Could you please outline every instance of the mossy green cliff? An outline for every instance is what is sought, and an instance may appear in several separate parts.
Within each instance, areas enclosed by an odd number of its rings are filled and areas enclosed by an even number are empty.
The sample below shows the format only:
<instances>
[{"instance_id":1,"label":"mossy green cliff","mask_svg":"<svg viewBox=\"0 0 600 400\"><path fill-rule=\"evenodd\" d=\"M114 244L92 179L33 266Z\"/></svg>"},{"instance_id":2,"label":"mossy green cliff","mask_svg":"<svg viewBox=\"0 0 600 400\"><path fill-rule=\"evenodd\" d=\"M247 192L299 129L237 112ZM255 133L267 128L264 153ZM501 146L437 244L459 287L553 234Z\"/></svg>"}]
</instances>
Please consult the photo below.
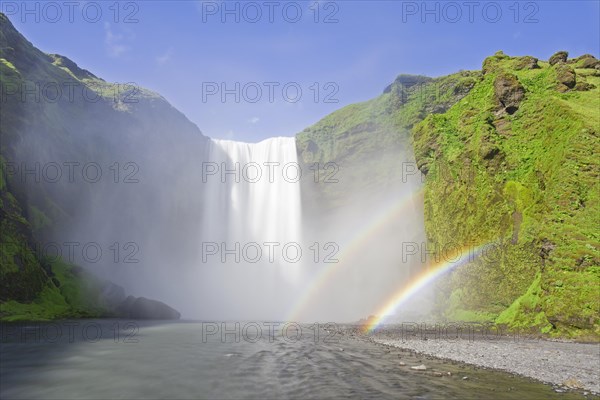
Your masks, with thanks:
<instances>
[{"instance_id":1,"label":"mossy green cliff","mask_svg":"<svg viewBox=\"0 0 600 400\"><path fill-rule=\"evenodd\" d=\"M597 60L590 56L567 60L523 64L523 59L498 53L484 61L482 79L467 95L444 114L427 116L413 131L416 160L427 173L425 199L426 230L430 241L438 245L495 243L493 255L453 273L440 287L439 306L442 313L452 319L482 319L514 327L570 336L600 335L600 288L599 197L600 193L598 155L600 151L599 133L600 123L600 73Z\"/></svg>"},{"instance_id":2,"label":"mossy green cliff","mask_svg":"<svg viewBox=\"0 0 600 400\"><path fill-rule=\"evenodd\" d=\"M529 56L511 57L499 52L485 60L481 71L463 72L435 79L419 76L402 75L376 99L342 108L300 133L297 138L300 157L305 162L334 162L344 165L349 158L368 160L369 168L356 168L350 176L353 190L367 191L386 183L386 172L394 162L394 153L385 152L390 146L405 147L412 142L416 164L425 175L424 213L428 245L435 249L474 248L490 242L485 257L458 269L438 283L436 311L441 318L456 321L495 322L509 327L560 336L587 338L600 336L599 168L598 164L600 117L600 62L589 54L571 60L559 53L548 64ZM343 202L345 186L320 184L320 200L333 205Z\"/></svg>"},{"instance_id":3,"label":"mossy green cliff","mask_svg":"<svg viewBox=\"0 0 600 400\"><path fill-rule=\"evenodd\" d=\"M334 162L339 168L336 185L320 178L315 190L310 173L305 176L303 193L305 205L317 204L317 209L331 209L345 203L350 194L373 193L397 182L402 162L413 162L425 176L424 207L426 236L432 248L479 246L486 243L494 243L487 255L458 269L438 283L436 311L442 319L465 321L487 321L553 335L584 338L600 336L600 291L599 188L600 72L598 59L587 54L570 60L565 52L556 53L547 63L528 56L512 58L500 52L486 59L480 71L464 71L438 78L402 74L375 99L342 108L297 135L298 152L302 163L319 167L324 178L332 172L327 163ZM89 279L82 269L57 260L47 260L36 251L36 243L54 236L92 205L92 188L84 185L27 184L7 168L22 160L99 162L105 165L126 161L133 149L147 149L146 165L168 165L169 170L160 172L165 181L139 183L169 190L179 167L176 159L162 160L151 149L168 148L173 140L196 140L198 150L204 138L195 126L157 94L141 88L107 83L63 56L42 53L17 32L7 18L0 13L0 82L3 94L0 124L0 240L0 319L41 319L104 315L109 305L97 301L99 292L115 287ZM68 82L98 96L98 101L90 102L79 89L73 98L62 97L57 101L24 101L13 90L28 85ZM114 221L133 223L142 231L153 229L153 218L131 221L127 207L144 206L148 199L131 197L133 203L114 208ZM184 217L172 223L184 227Z\"/></svg>"},{"instance_id":4,"label":"mossy green cliff","mask_svg":"<svg viewBox=\"0 0 600 400\"><path fill-rule=\"evenodd\" d=\"M52 319L56 318L107 315L107 306L98 297L100 291L111 287L109 283L98 280L81 268L69 265L56 257L47 258L40 251L40 244L54 242L78 217L87 213L94 207L94 194L102 184L110 184L108 178L93 186L79 180L73 184L66 179L55 182L24 175L18 172L19 168L35 169L35 165L94 162L106 169L114 163L137 162L144 165L155 165L150 158L131 160L131 154L149 154L138 150L148 148L167 148L173 139L194 138L200 143L205 140L199 129L159 95L136 85L108 83L61 55L45 53L36 48L19 33L4 14L0 13L0 270L0 319ZM143 207L147 200L141 194L130 204L117 203L110 209L116 220L125 224L138 223L128 218L132 207ZM147 185L165 183L142 181L138 186L129 188L132 192ZM175 161L169 165L174 173L179 167ZM152 225L151 217L141 223ZM124 189L116 187L115 194Z\"/></svg>"}]
</instances>

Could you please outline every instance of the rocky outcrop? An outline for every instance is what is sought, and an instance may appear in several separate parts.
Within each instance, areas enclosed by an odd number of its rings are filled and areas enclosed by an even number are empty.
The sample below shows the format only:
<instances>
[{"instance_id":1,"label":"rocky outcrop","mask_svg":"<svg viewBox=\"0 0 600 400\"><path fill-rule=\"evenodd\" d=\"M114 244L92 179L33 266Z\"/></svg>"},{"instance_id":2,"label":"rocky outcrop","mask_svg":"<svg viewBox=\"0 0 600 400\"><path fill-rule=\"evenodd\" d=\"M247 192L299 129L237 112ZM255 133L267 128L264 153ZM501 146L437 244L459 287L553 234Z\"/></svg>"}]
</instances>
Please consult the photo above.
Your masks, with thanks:
<instances>
[{"instance_id":1,"label":"rocky outcrop","mask_svg":"<svg viewBox=\"0 0 600 400\"><path fill-rule=\"evenodd\" d=\"M525 96L525 90L516 76L508 73L501 73L496 78L494 82L494 92L495 98L498 104L506 113L511 114L517 111L521 102Z\"/></svg>"},{"instance_id":2,"label":"rocky outcrop","mask_svg":"<svg viewBox=\"0 0 600 400\"><path fill-rule=\"evenodd\" d=\"M540 67L538 64L538 59L534 57L530 56L524 56L522 57L516 57L515 69L518 70L524 70L539 69Z\"/></svg>"},{"instance_id":3,"label":"rocky outcrop","mask_svg":"<svg viewBox=\"0 0 600 400\"><path fill-rule=\"evenodd\" d=\"M551 56L549 60L550 65L555 65L559 63L566 63L568 58L568 52L564 51L558 51L558 52Z\"/></svg>"},{"instance_id":4,"label":"rocky outcrop","mask_svg":"<svg viewBox=\"0 0 600 400\"><path fill-rule=\"evenodd\" d=\"M596 59L593 55L587 54L583 55L569 61L568 64L573 64L575 68L588 69L600 69L600 60Z\"/></svg>"},{"instance_id":5,"label":"rocky outcrop","mask_svg":"<svg viewBox=\"0 0 600 400\"><path fill-rule=\"evenodd\" d=\"M181 315L179 312L162 302L141 297L136 298L132 296L128 296L115 310L115 315L122 318L139 319L153 319L168 320L179 319Z\"/></svg>"},{"instance_id":6,"label":"rocky outcrop","mask_svg":"<svg viewBox=\"0 0 600 400\"><path fill-rule=\"evenodd\" d=\"M570 65L564 64L555 65L556 76L559 84L557 88L560 92L564 92L575 87L576 83L576 74L574 69Z\"/></svg>"},{"instance_id":7,"label":"rocky outcrop","mask_svg":"<svg viewBox=\"0 0 600 400\"><path fill-rule=\"evenodd\" d=\"M457 269L438 282L437 295L440 317L456 321L482 321L559 336L599 338L600 334L600 319L597 312L600 254L597 249L590 217L598 213L598 168L594 156L598 153L597 128L597 113L582 104L592 104L597 98L596 71L581 71L581 65L594 65L594 59L588 56L566 62L566 53L555 57L552 66L539 62L540 69L520 70L524 60L499 53L486 59L484 77L467 96L442 115L430 115L412 129L416 163L427 175L425 186L425 227L431 247L493 242L497 244L497 250L491 251L486 258ZM561 91L581 90L577 95L561 95Z\"/></svg>"},{"instance_id":8,"label":"rocky outcrop","mask_svg":"<svg viewBox=\"0 0 600 400\"><path fill-rule=\"evenodd\" d=\"M52 162L62 166L64 161L74 161L83 164L92 160L103 168L116 162L134 161L140 171L151 176L155 165L156 149L168 148L173 141L194 143L194 153L202 153L206 139L196 126L158 94L132 85L106 82L64 56L42 52L17 31L6 15L0 13L0 83L7 89L0 105L0 171L2 175L0 179L0 318L42 319L92 317L104 315L94 291L103 285L87 279L87 274L71 266L58 266L45 260L39 252L37 243L64 243L65 226L81 225L81 230L102 231L115 238L136 219L141 231L160 224L158 207L144 201L143 191L158 185L169 194L169 185L180 172L180 166L164 162L158 177L164 181L139 180L136 191L126 190L126 185L105 190L109 181L102 179L93 190L83 180L50 182L46 180L21 179L4 166L9 164L18 165L29 159L42 164ZM47 85L65 88L55 100L43 90L38 101L23 101L18 88ZM100 229L98 219L90 218L92 195L111 210L112 217L101 222L106 225ZM165 313L163 307L150 303L132 315L157 315L159 319L175 313ZM114 287L105 287L112 304L125 299L125 293ZM55 268L63 273L52 276ZM113 201L120 206L107 206Z\"/></svg>"},{"instance_id":9,"label":"rocky outcrop","mask_svg":"<svg viewBox=\"0 0 600 400\"><path fill-rule=\"evenodd\" d=\"M76 63L64 56L57 54L49 54L54 60L53 64L62 67L67 68L76 78L81 79L94 79L103 80L99 78L87 70L80 68Z\"/></svg>"},{"instance_id":10,"label":"rocky outcrop","mask_svg":"<svg viewBox=\"0 0 600 400\"><path fill-rule=\"evenodd\" d=\"M180 313L171 307L162 302L141 297L126 296L124 288L109 281L105 281L102 285L98 302L103 304L107 312L107 316L112 317L136 319L180 319Z\"/></svg>"}]
</instances>

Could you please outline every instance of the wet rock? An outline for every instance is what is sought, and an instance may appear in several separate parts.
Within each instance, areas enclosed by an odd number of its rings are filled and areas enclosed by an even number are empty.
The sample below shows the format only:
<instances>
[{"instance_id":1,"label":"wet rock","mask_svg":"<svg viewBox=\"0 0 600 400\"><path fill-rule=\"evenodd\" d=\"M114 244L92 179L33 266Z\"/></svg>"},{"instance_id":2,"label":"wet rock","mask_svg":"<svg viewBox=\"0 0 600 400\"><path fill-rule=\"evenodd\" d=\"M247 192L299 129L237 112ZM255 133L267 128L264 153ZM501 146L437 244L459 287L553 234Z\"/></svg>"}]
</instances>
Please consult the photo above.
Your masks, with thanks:
<instances>
[{"instance_id":1,"label":"wet rock","mask_svg":"<svg viewBox=\"0 0 600 400\"><path fill-rule=\"evenodd\" d=\"M501 108L503 108L506 113L511 114L517 111L521 103L525 96L525 89L520 83L515 75L505 73L501 73L496 78L494 82L495 99Z\"/></svg>"},{"instance_id":2,"label":"wet rock","mask_svg":"<svg viewBox=\"0 0 600 400\"><path fill-rule=\"evenodd\" d=\"M559 51L550 57L549 62L550 65L554 65L560 63L566 63L567 61L568 56L568 52L564 51Z\"/></svg>"},{"instance_id":3,"label":"wet rock","mask_svg":"<svg viewBox=\"0 0 600 400\"><path fill-rule=\"evenodd\" d=\"M467 380L470 379L466 376L463 376L462 379L463 380Z\"/></svg>"},{"instance_id":4,"label":"wet rock","mask_svg":"<svg viewBox=\"0 0 600 400\"><path fill-rule=\"evenodd\" d=\"M399 365L402 366L406 366L406 363L402 362L399 362Z\"/></svg>"},{"instance_id":5,"label":"wet rock","mask_svg":"<svg viewBox=\"0 0 600 400\"><path fill-rule=\"evenodd\" d=\"M441 377L444 375L440 372L433 372L433 376L440 377Z\"/></svg>"},{"instance_id":6,"label":"wet rock","mask_svg":"<svg viewBox=\"0 0 600 400\"><path fill-rule=\"evenodd\" d=\"M412 366L411 369L414 370L418 370L422 371L427 370L427 367L424 365L423 364L416 366Z\"/></svg>"}]
</instances>

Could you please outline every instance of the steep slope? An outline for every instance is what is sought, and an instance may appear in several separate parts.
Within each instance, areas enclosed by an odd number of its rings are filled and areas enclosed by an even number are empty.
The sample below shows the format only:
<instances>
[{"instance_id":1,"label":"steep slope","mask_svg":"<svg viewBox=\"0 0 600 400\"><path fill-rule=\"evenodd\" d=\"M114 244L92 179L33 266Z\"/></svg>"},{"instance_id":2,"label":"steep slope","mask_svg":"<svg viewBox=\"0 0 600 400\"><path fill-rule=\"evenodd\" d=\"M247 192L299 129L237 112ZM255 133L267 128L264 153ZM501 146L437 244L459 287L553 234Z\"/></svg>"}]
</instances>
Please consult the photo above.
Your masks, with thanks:
<instances>
[{"instance_id":1,"label":"steep slope","mask_svg":"<svg viewBox=\"0 0 600 400\"><path fill-rule=\"evenodd\" d=\"M320 167L320 176L333 178L333 168L326 166L330 163L336 164L335 179L340 180L335 184L330 184L324 179L318 180L316 194L313 190L314 175L306 175L304 194L308 193L310 197L306 202L333 207L344 203L349 193L376 192L391 184L403 184L393 181L399 177L398 171L404 168L407 173L416 173L405 164L414 163L410 132L411 128L428 115L434 113L442 113L467 94L480 78L481 72L464 71L449 76L438 78L410 75L401 75L390 85L386 87L382 95L372 100L362 103L349 105L329 115L297 135L297 145L301 161L306 165L305 169Z\"/></svg>"},{"instance_id":2,"label":"steep slope","mask_svg":"<svg viewBox=\"0 0 600 400\"><path fill-rule=\"evenodd\" d=\"M303 199L307 209L325 213L347 203L350 194L378 192L395 185L413 160L425 177L425 226L430 248L464 247L494 244L486 256L458 269L438 284L438 316L451 320L496 322L517 329L531 329L555 335L582 337L600 335L600 263L598 229L599 168L595 155L599 153L600 77L598 60L588 54L571 60L561 51L545 63L530 57L509 57L500 52L484 61L482 71L466 71L439 78L401 75L378 98L340 109L297 135L298 152L306 170L318 169L317 185L312 174L304 174ZM182 161L202 154L205 139L195 126L157 94L135 86L107 83L63 56L42 53L17 32L7 18L0 13L0 207L0 317L36 319L104 315L111 305L98 299L107 291L120 302L125 296L118 287L90 278L85 270L39 252L41 244L95 230L116 241L128 240L123 231L154 232L158 223L167 234L153 239L171 259L194 248L184 249L177 239L194 233L201 216L190 216L189 209L201 209L195 201L190 205L173 194L195 182L180 181L178 172L187 167ZM43 175L44 166L66 163L98 163L110 175L110 166L132 164L138 168L135 185L113 185L113 174L99 182L71 182L65 178L55 181ZM173 143L189 143L188 150L174 149ZM119 183L129 170L120 170Z\"/></svg>"},{"instance_id":3,"label":"steep slope","mask_svg":"<svg viewBox=\"0 0 600 400\"><path fill-rule=\"evenodd\" d=\"M427 174L425 198L426 230L433 245L477 246L487 242L495 244L489 256L452 274L442 285L439 306L442 313L452 319L495 321L516 328L540 330L544 332L577 336L600 332L599 304L600 300L599 185L599 166L596 158L600 151L599 133L600 121L600 75L598 60L588 55L567 61L565 53L547 63L528 58L508 57L500 52L484 61L483 78L468 95L444 114L429 116L413 130L417 162Z\"/></svg>"},{"instance_id":4,"label":"steep slope","mask_svg":"<svg viewBox=\"0 0 600 400\"><path fill-rule=\"evenodd\" d=\"M2 238L0 272L0 315L9 318L23 317L36 319L99 314L103 312L103 305L85 300L85 295L95 299L105 283L88 283L79 269L70 267L65 261L65 247L61 248L63 257L49 256L44 250L49 243L60 246L77 232L68 234L72 229L106 231L110 239L119 240L118 232L133 224L149 229L153 220L144 217L155 211L146 194L153 187L163 184L167 192L179 167L177 160L157 166L162 155L155 149L168 148L172 140L187 140L198 144L200 150L205 139L197 128L161 96L132 84L111 84L86 71L64 56L44 53L36 48L17 31L5 15L0 14L0 151L2 171L0 185ZM90 219L91 211L104 207L111 212L112 230ZM100 166L103 179L95 179L94 167L88 175L83 169L85 165ZM149 176L161 176L161 181L149 182ZM157 168L163 168L162 175L152 174ZM125 185L128 176L133 184Z\"/></svg>"},{"instance_id":5,"label":"steep slope","mask_svg":"<svg viewBox=\"0 0 600 400\"><path fill-rule=\"evenodd\" d=\"M551 65L529 56L511 58L500 52L485 60L482 71L464 72L440 78L402 75L377 98L364 103L351 105L331 114L296 136L301 159L308 164L316 162L322 167L330 162L350 167L344 180L337 185L320 184L315 198L318 205L332 208L343 203L348 193L377 190L386 185L400 185L390 177L399 176L398 153L414 150L414 161L425 177L425 219L428 247L443 255L444 249L474 248L490 242L485 256L459 269L438 284L438 317L455 321L494 322L514 328L578 337L599 334L600 278L598 230L598 164L594 157L600 151L598 137L600 109L598 60L588 54L567 62L566 54L558 53Z\"/></svg>"}]
</instances>

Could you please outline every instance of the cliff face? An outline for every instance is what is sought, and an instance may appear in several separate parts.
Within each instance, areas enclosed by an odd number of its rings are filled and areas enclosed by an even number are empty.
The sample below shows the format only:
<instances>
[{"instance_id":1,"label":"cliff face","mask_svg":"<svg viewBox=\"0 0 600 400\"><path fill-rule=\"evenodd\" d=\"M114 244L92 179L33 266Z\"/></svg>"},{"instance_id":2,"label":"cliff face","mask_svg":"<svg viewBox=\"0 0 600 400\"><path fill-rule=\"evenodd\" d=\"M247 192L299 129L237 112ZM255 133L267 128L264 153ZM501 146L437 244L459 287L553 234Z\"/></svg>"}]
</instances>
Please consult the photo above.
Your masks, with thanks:
<instances>
[{"instance_id":1,"label":"cliff face","mask_svg":"<svg viewBox=\"0 0 600 400\"><path fill-rule=\"evenodd\" d=\"M600 171L596 157L600 149L598 128L600 124L600 73L598 61L592 55L570 60L539 62L531 57L508 57L500 52L484 61L482 78L464 98L443 114L429 116L413 130L415 154L421 169L427 172L425 199L426 231L431 242L440 247L454 243L460 246L494 243L493 250L485 259L458 270L441 285L439 306L442 313L452 319L496 321L517 328L533 328L545 332L576 336L600 332L599 306L600 260L598 233L600 188L598 179Z\"/></svg>"},{"instance_id":2,"label":"cliff face","mask_svg":"<svg viewBox=\"0 0 600 400\"><path fill-rule=\"evenodd\" d=\"M0 185L2 238L0 272L0 299L3 303L0 314L7 318L13 315L30 313L30 318L49 318L90 313L96 316L102 307L81 307L79 296L65 294L65 280L77 286L78 274L69 272L71 268L56 257L45 257L39 243L51 243L74 226L89 228L92 222L98 232L108 228L89 217L93 208L104 207L111 212L115 233L132 224L150 227L153 221L147 216L154 211L145 193L154 185L164 184L167 191L174 182L172 178L180 167L177 160L157 166L163 156L159 149L168 149L172 142L178 140L196 143L201 150L205 139L197 127L159 95L132 84L111 84L86 71L64 56L44 53L36 48L17 31L5 15L0 14L0 83L1 87L0 136L0 151L2 170ZM160 176L161 182L148 182L150 177ZM128 179L135 184L123 185ZM102 179L96 177L99 168ZM162 174L154 174L159 167ZM59 270L64 272L61 280ZM86 164L92 167L85 171Z\"/></svg>"},{"instance_id":3,"label":"cliff face","mask_svg":"<svg viewBox=\"0 0 600 400\"><path fill-rule=\"evenodd\" d=\"M492 242L484 257L459 269L438 283L437 310L439 316L450 320L494 322L516 328L574 337L599 334L600 276L600 259L598 235L599 207L598 164L594 157L599 152L598 129L600 118L600 76L598 60L588 54L571 60L559 55L549 63L530 57L509 57L500 52L484 61L482 71L463 72L435 79L417 76L402 75L377 98L368 102L349 106L330 115L297 136L300 158L308 163L347 165L349 160L358 160L369 168L351 168L346 185L318 185L317 196L319 203L332 207L343 202L348 191L370 191L387 184L402 184L390 180L389 176L398 174L398 153L414 150L414 161L425 177L425 227L429 247L443 253L444 249L473 248Z\"/></svg>"},{"instance_id":4,"label":"cliff face","mask_svg":"<svg viewBox=\"0 0 600 400\"><path fill-rule=\"evenodd\" d=\"M303 204L325 212L344 204L351 193L373 193L398 184L399 171L413 173L411 162L425 175L425 227L430 247L439 249L494 244L487 256L460 268L438 283L438 313L449 320L488 321L565 336L599 335L600 275L599 207L598 128L600 124L600 76L598 60L588 54L571 60L561 51L544 63L532 57L508 57L500 52L484 61L482 71L466 71L439 78L400 75L378 98L338 110L297 135L298 152L305 171L317 169L319 177L315 186L313 174L304 174ZM83 269L43 256L38 245L66 232L107 231L111 238L133 226L139 232L152 232L157 224L184 237L194 233L189 212L179 212L175 191L190 184L177 181L185 160L201 154L206 139L197 128L160 96L135 85L109 84L64 56L42 53L17 32L7 18L0 13L0 166L0 317L37 319L105 315L116 310L122 315L145 314L150 301L127 298L121 288L89 277ZM67 175L56 181L45 167L57 162L67 174L65 163L82 166L91 162L101 165L105 174L101 182L71 182ZM119 183L135 170L136 185L114 185L114 163L120 168ZM110 220L88 217L96 208L110 212ZM189 152L174 149L175 142L191 143ZM181 252L181 243L160 243ZM158 307L170 316L178 313ZM161 216L161 209L176 211ZM122 168L132 161L134 169Z\"/></svg>"},{"instance_id":5,"label":"cliff face","mask_svg":"<svg viewBox=\"0 0 600 400\"><path fill-rule=\"evenodd\" d=\"M326 209L344 204L351 193L374 193L385 189L392 185L402 185L403 176L417 174L411 141L411 129L428 115L442 113L467 94L480 78L481 73L476 71L465 71L439 78L433 78L411 75L400 75L392 84L385 88L382 95L367 102L349 105L329 115L297 135L297 145L300 161L306 165L306 169L319 167L321 178L330 176L340 181L333 184L324 179L315 180L313 175L305 175L303 194L305 203L315 203ZM336 164L335 177L331 167L327 167L328 163Z\"/></svg>"}]
</instances>

